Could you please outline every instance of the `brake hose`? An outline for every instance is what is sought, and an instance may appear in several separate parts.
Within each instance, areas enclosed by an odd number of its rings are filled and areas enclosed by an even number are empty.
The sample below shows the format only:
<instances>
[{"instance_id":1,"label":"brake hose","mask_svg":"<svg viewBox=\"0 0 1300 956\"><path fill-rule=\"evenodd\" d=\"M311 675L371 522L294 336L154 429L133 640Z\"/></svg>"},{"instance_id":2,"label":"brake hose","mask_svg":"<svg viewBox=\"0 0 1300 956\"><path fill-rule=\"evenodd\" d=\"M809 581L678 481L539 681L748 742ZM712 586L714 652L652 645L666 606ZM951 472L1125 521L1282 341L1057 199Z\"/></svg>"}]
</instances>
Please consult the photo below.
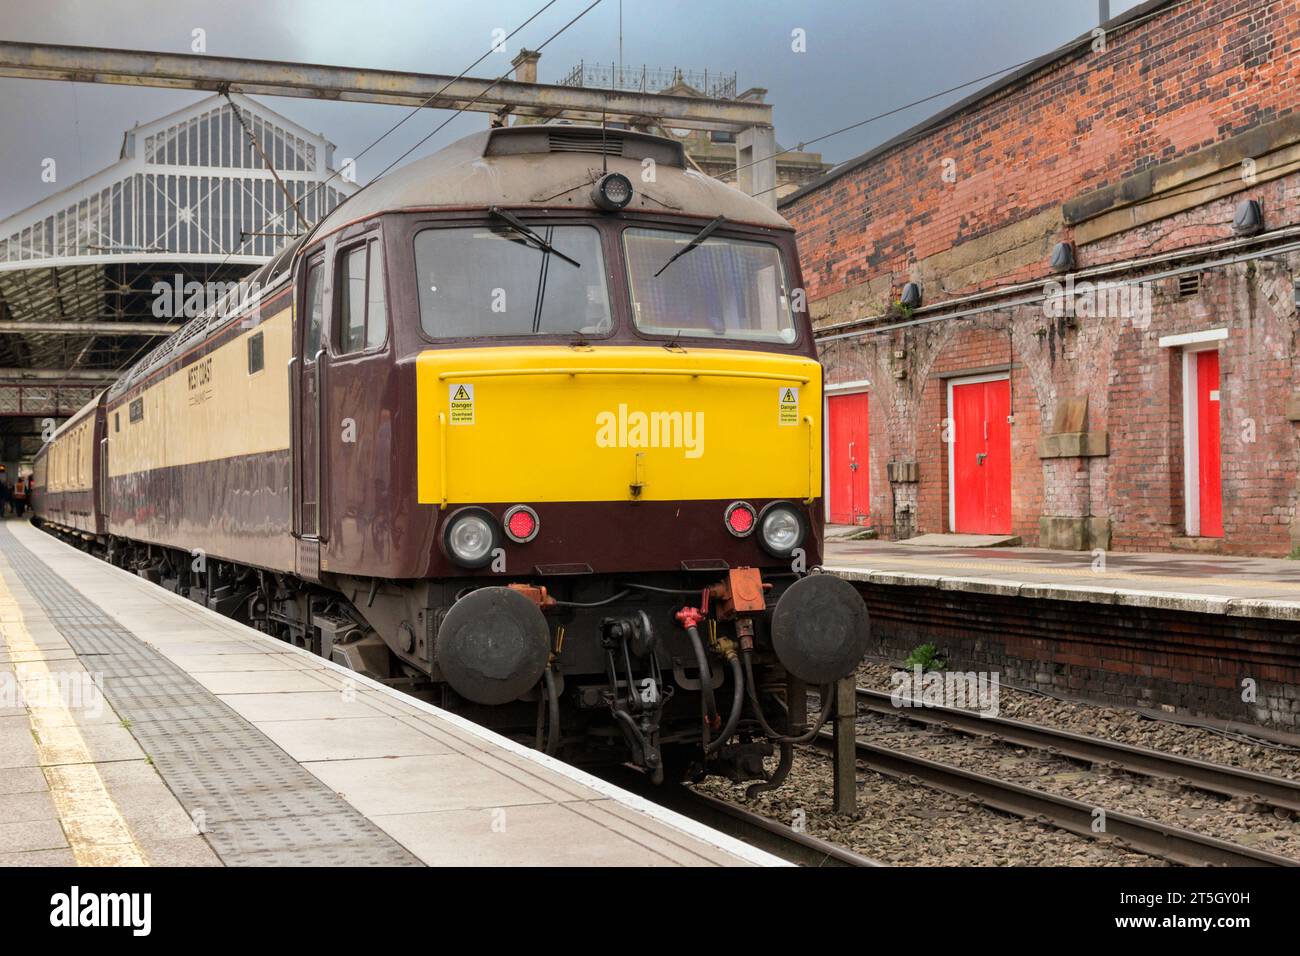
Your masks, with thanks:
<instances>
[{"instance_id":1,"label":"brake hose","mask_svg":"<svg viewBox=\"0 0 1300 956\"><path fill-rule=\"evenodd\" d=\"M543 752L549 756L554 756L558 750L560 739L560 716L558 696L556 692L556 684L553 669L548 665L543 674L549 721L546 744Z\"/></svg>"},{"instance_id":2,"label":"brake hose","mask_svg":"<svg viewBox=\"0 0 1300 956\"><path fill-rule=\"evenodd\" d=\"M776 743L803 744L811 742L829 718L835 696L823 689L821 693L823 704L820 714L811 728L804 734L797 737L782 734L770 727L763 713L757 694L757 687L752 670L752 650L742 650L746 681L752 709L762 729Z\"/></svg>"},{"instance_id":3,"label":"brake hose","mask_svg":"<svg viewBox=\"0 0 1300 956\"><path fill-rule=\"evenodd\" d=\"M706 738L705 747L705 754L714 753L734 732L740 720L744 698L744 676L739 658L733 653L728 659L732 674L733 686L733 700L727 722L717 738L710 742Z\"/></svg>"},{"instance_id":4,"label":"brake hose","mask_svg":"<svg viewBox=\"0 0 1300 956\"><path fill-rule=\"evenodd\" d=\"M701 691L701 707L703 723L704 742L707 748L710 740L708 729L714 722L718 715L712 684L712 674L698 629L694 624L685 628L691 641L698 668Z\"/></svg>"}]
</instances>

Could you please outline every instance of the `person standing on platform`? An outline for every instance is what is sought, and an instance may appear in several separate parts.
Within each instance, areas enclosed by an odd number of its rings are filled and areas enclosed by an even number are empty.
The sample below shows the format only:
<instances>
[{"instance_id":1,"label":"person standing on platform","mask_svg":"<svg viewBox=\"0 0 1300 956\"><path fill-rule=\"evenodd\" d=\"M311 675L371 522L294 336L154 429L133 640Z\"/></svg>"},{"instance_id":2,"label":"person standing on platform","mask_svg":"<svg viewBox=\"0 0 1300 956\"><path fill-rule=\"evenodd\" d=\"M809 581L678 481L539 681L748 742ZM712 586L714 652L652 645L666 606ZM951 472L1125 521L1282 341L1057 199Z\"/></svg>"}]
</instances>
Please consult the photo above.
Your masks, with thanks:
<instances>
[{"instance_id":1,"label":"person standing on platform","mask_svg":"<svg viewBox=\"0 0 1300 956\"><path fill-rule=\"evenodd\" d=\"M21 476L16 480L12 494L12 501L15 515L20 518L22 517L27 503L27 492L26 479Z\"/></svg>"}]
</instances>

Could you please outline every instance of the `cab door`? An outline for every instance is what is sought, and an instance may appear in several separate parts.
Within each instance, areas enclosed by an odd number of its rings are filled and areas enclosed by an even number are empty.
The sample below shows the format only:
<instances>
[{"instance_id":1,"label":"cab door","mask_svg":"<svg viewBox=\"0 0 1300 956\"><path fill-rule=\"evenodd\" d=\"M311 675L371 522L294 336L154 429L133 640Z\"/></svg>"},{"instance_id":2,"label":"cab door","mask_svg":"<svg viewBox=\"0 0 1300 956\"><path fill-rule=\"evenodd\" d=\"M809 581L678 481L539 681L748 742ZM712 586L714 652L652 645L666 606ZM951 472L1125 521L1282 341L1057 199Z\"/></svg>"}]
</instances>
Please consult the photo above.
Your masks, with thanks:
<instances>
[{"instance_id":1,"label":"cab door","mask_svg":"<svg viewBox=\"0 0 1300 956\"><path fill-rule=\"evenodd\" d=\"M295 528L297 537L297 569L299 574L313 580L319 579L321 470L320 463L321 382L324 357L322 342L327 297L324 255L311 259L306 266L302 297L299 303L299 346L294 358L298 374L289 376L294 399L292 405L296 437L294 457Z\"/></svg>"},{"instance_id":2,"label":"cab door","mask_svg":"<svg viewBox=\"0 0 1300 956\"><path fill-rule=\"evenodd\" d=\"M394 534L393 466L399 422L398 378L394 375L389 330L389 296L384 239L380 229L368 224L339 238L333 254L326 352L322 357L320 440L324 478L318 507L323 566L332 572L380 575L391 569Z\"/></svg>"}]
</instances>

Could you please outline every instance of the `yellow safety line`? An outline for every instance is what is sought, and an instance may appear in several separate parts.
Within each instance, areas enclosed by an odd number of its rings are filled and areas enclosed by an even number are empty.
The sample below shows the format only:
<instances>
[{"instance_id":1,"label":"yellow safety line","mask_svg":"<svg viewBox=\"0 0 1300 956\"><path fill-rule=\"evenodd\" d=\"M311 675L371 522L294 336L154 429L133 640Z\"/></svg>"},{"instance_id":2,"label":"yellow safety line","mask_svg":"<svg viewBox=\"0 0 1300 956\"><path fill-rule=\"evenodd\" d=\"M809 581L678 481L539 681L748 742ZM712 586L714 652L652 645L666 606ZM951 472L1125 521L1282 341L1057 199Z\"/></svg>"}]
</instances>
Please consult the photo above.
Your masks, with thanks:
<instances>
[{"instance_id":1,"label":"yellow safety line","mask_svg":"<svg viewBox=\"0 0 1300 956\"><path fill-rule=\"evenodd\" d=\"M23 690L30 727L36 746L38 763L46 778L54 807L78 866L144 866L148 862L108 791L46 659L27 630L21 609L0 573L0 631L9 650L17 682Z\"/></svg>"},{"instance_id":2,"label":"yellow safety line","mask_svg":"<svg viewBox=\"0 0 1300 956\"><path fill-rule=\"evenodd\" d=\"M870 561L880 562L858 566L828 556L827 564L850 570L888 572L895 569L891 565L910 565L928 568L943 568L982 571L1007 571L1033 574L1073 576L1078 584L1099 584L1108 579L1128 580L1150 584L1161 582L1198 585L1221 585L1226 587L1300 590L1300 582L1291 582L1240 577L1189 577L1167 576L1110 570L1095 573L1083 566L1074 568L988 561L959 561L931 558L909 558L890 556L886 558L874 558L869 555L864 556ZM1023 581L1029 584L1038 582Z\"/></svg>"}]
</instances>

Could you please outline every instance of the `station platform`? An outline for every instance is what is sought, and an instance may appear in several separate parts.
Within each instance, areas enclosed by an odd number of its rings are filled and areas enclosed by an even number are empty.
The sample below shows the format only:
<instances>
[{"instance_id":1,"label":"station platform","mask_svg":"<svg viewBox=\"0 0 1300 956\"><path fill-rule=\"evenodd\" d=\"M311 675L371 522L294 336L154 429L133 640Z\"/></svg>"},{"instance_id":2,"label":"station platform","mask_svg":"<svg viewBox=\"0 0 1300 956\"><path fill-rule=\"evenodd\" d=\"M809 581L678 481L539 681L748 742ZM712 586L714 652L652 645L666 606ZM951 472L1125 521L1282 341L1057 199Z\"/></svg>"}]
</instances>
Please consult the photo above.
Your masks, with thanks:
<instances>
[{"instance_id":1,"label":"station platform","mask_svg":"<svg viewBox=\"0 0 1300 956\"><path fill-rule=\"evenodd\" d=\"M1201 554L1107 552L1101 559L1088 552L1059 551L1033 548L938 547L873 540L856 541L832 540L826 546L823 568L850 580L993 594L1300 622L1300 561L1274 558L1213 556Z\"/></svg>"},{"instance_id":2,"label":"station platform","mask_svg":"<svg viewBox=\"0 0 1300 956\"><path fill-rule=\"evenodd\" d=\"M0 524L0 865L371 865L654 866L785 865L766 853L460 718L239 624L66 545L20 520Z\"/></svg>"},{"instance_id":3,"label":"station platform","mask_svg":"<svg viewBox=\"0 0 1300 956\"><path fill-rule=\"evenodd\" d=\"M827 545L822 568L855 584L866 601L872 622L872 657L897 662L928 644L954 669L997 673L1006 685L1220 727L1250 735L1288 741L1300 732L1300 646L1294 636L1300 616L1300 562L1283 559L1190 554L1070 552L1028 548L944 547L893 542L836 540Z\"/></svg>"}]
</instances>

